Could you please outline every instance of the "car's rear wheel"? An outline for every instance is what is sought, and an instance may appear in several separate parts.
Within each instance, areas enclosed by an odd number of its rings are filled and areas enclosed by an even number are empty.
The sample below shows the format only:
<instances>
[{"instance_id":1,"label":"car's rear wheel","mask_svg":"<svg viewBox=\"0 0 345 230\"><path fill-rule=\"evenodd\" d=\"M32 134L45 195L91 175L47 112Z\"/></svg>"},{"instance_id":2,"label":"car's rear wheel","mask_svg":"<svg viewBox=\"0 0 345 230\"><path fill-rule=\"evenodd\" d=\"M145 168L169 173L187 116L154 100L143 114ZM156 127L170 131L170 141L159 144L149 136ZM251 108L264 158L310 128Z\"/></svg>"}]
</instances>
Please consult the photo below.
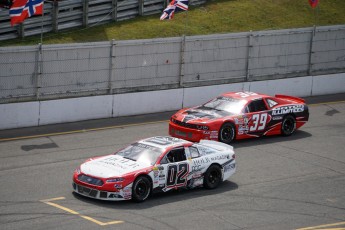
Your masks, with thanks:
<instances>
[{"instance_id":1,"label":"car's rear wheel","mask_svg":"<svg viewBox=\"0 0 345 230\"><path fill-rule=\"evenodd\" d=\"M132 191L132 200L136 202L142 202L148 198L151 192L151 185L150 181L147 177L143 176L139 176L134 182L133 184Z\"/></svg>"},{"instance_id":2,"label":"car's rear wheel","mask_svg":"<svg viewBox=\"0 0 345 230\"><path fill-rule=\"evenodd\" d=\"M285 116L282 122L281 133L284 136L290 136L296 129L296 120L293 115L288 115L286 116Z\"/></svg>"},{"instance_id":3,"label":"car's rear wheel","mask_svg":"<svg viewBox=\"0 0 345 230\"><path fill-rule=\"evenodd\" d=\"M220 166L216 165L211 165L205 173L204 176L204 181L203 183L205 188L209 189L213 189L217 187L218 187L222 180L222 175Z\"/></svg>"},{"instance_id":4,"label":"car's rear wheel","mask_svg":"<svg viewBox=\"0 0 345 230\"><path fill-rule=\"evenodd\" d=\"M230 123L227 123L223 124L219 132L219 141L225 143L230 144L235 138L236 131L234 124Z\"/></svg>"}]
</instances>

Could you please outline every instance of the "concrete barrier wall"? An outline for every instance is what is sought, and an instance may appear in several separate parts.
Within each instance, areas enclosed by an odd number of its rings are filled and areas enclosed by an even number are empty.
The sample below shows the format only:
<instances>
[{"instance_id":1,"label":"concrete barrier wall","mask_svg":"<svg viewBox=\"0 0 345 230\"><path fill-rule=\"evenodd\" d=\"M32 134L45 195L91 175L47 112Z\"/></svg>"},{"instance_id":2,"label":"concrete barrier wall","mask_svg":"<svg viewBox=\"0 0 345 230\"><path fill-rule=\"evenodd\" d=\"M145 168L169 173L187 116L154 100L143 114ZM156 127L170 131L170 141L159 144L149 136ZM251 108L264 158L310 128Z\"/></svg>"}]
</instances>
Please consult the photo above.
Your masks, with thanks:
<instances>
[{"instance_id":1,"label":"concrete barrier wall","mask_svg":"<svg viewBox=\"0 0 345 230\"><path fill-rule=\"evenodd\" d=\"M78 98L57 100L45 101L40 101L40 106L39 125L44 125L49 124L71 122L83 120L95 119L108 117L112 117L112 95L105 96L99 96Z\"/></svg>"},{"instance_id":2,"label":"concrete barrier wall","mask_svg":"<svg viewBox=\"0 0 345 230\"><path fill-rule=\"evenodd\" d=\"M2 104L0 104L0 129L6 129L24 127L34 126L38 126L39 124L39 116L40 118L39 109L39 102L27 102L25 103Z\"/></svg>"},{"instance_id":3,"label":"concrete barrier wall","mask_svg":"<svg viewBox=\"0 0 345 230\"><path fill-rule=\"evenodd\" d=\"M340 73L342 74L334 74L328 77L326 76L314 76L312 86L313 86L312 91L312 96L319 95L342 93L344 93L345 91L345 73Z\"/></svg>"},{"instance_id":4,"label":"concrete barrier wall","mask_svg":"<svg viewBox=\"0 0 345 230\"><path fill-rule=\"evenodd\" d=\"M70 122L95 119L144 114L175 110L200 104L222 93L233 91L249 91L263 93L271 95L280 94L284 94L302 97L341 93L345 93L345 73L339 74L316 76L312 76L264 81L247 82L199 87L132 93L78 98L35 102L0 104L0 129L5 129L36 126L50 124Z\"/></svg>"},{"instance_id":5,"label":"concrete barrier wall","mask_svg":"<svg viewBox=\"0 0 345 230\"><path fill-rule=\"evenodd\" d=\"M170 90L157 91L145 92L133 93L121 94L113 95L114 99L113 104L113 117L135 115L142 114L146 114L158 112L168 111L180 109L182 107L183 97L183 89L174 89Z\"/></svg>"}]
</instances>

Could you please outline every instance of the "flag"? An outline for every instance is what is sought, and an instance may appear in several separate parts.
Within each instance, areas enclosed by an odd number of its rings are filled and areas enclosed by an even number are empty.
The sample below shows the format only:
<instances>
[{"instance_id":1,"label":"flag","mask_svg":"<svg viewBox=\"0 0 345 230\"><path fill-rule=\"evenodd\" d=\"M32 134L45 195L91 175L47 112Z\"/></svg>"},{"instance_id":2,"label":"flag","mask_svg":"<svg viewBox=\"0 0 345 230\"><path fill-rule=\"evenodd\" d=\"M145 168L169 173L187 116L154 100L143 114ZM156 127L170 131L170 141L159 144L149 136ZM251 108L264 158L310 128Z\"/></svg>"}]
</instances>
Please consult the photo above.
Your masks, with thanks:
<instances>
[{"instance_id":1,"label":"flag","mask_svg":"<svg viewBox=\"0 0 345 230\"><path fill-rule=\"evenodd\" d=\"M43 0L14 0L11 7L9 12L11 20L11 26L23 22L25 19L34 15L42 15L43 11Z\"/></svg>"},{"instance_id":2,"label":"flag","mask_svg":"<svg viewBox=\"0 0 345 230\"><path fill-rule=\"evenodd\" d=\"M312 8L314 8L318 5L319 1L320 0L309 0L309 3Z\"/></svg>"},{"instance_id":3,"label":"flag","mask_svg":"<svg viewBox=\"0 0 345 230\"><path fill-rule=\"evenodd\" d=\"M175 4L176 6L175 12L186 11L188 10L188 0L185 1L181 0L177 0Z\"/></svg>"},{"instance_id":4,"label":"flag","mask_svg":"<svg viewBox=\"0 0 345 230\"><path fill-rule=\"evenodd\" d=\"M188 10L188 0L172 0L171 2L163 12L163 13L160 18L160 20L171 19L173 18L175 12L186 11Z\"/></svg>"}]
</instances>

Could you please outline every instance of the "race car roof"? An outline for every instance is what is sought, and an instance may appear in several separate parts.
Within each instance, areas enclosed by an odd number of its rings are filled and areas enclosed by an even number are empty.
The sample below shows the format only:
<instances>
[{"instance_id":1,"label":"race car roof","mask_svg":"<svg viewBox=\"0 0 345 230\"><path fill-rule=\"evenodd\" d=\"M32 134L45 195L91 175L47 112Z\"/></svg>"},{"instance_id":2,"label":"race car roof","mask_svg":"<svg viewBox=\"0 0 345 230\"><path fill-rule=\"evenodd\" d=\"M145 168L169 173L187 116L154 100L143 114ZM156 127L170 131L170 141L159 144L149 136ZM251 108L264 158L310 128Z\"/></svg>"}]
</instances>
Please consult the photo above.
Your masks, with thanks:
<instances>
[{"instance_id":1,"label":"race car roof","mask_svg":"<svg viewBox=\"0 0 345 230\"><path fill-rule=\"evenodd\" d=\"M246 100L248 101L257 99L262 98L269 97L268 95L257 93L245 91L240 91L236 92L230 92L222 94L222 96L234 98L239 99Z\"/></svg>"},{"instance_id":2,"label":"race car roof","mask_svg":"<svg viewBox=\"0 0 345 230\"><path fill-rule=\"evenodd\" d=\"M152 137L138 141L141 143L152 146L157 147L163 149L167 149L167 148L179 145L187 144L188 143L192 144L192 142L181 139L168 136L155 136L157 137Z\"/></svg>"}]
</instances>

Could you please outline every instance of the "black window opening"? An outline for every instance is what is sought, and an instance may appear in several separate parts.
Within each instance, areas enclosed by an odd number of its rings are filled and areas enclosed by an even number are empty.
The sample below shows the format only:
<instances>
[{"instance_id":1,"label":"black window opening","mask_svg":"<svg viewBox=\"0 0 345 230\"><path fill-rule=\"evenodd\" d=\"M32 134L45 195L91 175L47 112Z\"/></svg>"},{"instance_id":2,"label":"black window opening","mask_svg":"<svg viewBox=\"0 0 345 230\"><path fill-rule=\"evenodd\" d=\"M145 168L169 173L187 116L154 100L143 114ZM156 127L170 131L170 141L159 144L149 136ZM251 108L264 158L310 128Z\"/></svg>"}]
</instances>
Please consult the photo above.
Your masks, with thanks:
<instances>
[{"instance_id":1,"label":"black window opening","mask_svg":"<svg viewBox=\"0 0 345 230\"><path fill-rule=\"evenodd\" d=\"M247 107L248 112L256 112L263 111L267 110L265 103L263 100L264 99L257 99L259 100L252 101Z\"/></svg>"},{"instance_id":2,"label":"black window opening","mask_svg":"<svg viewBox=\"0 0 345 230\"><path fill-rule=\"evenodd\" d=\"M177 148L179 149L174 149L170 151L167 155L167 159L169 163L184 161L186 160L186 157L184 148Z\"/></svg>"}]
</instances>

